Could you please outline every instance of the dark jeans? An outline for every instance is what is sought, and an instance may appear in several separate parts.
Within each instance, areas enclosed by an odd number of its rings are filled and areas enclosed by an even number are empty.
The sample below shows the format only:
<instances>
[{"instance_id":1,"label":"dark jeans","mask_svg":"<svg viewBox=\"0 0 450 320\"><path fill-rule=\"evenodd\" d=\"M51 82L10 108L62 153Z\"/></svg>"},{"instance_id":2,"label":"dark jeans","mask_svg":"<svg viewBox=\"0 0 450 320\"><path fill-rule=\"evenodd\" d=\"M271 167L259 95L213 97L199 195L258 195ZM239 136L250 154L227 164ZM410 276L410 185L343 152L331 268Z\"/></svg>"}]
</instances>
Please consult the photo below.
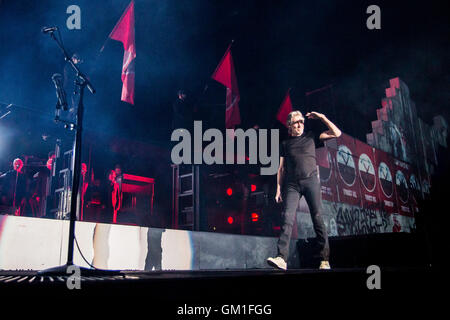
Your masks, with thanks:
<instances>
[{"instance_id":1,"label":"dark jeans","mask_svg":"<svg viewBox=\"0 0 450 320\"><path fill-rule=\"evenodd\" d=\"M283 189L282 195L283 203L283 220L282 231L278 241L278 254L287 262L289 251L289 247L293 224L295 219L297 208L299 204L299 200L304 196L309 208L312 219L314 230L317 236L317 241L319 248L319 253L322 260L329 261L329 245L327 232L321 213L321 204L320 183L316 175L309 178L300 180L297 182L291 182L287 181Z\"/></svg>"}]
</instances>

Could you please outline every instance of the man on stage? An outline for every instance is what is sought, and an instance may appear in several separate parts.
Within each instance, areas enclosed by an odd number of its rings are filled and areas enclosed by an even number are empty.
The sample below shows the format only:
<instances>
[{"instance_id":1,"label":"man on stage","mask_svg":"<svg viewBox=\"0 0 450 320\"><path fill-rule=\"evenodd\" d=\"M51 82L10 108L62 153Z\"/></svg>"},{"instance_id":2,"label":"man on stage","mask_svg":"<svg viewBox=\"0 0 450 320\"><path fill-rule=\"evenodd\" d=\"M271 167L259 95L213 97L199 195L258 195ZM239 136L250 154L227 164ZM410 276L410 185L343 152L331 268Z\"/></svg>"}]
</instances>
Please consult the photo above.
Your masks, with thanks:
<instances>
[{"instance_id":1,"label":"man on stage","mask_svg":"<svg viewBox=\"0 0 450 320\"><path fill-rule=\"evenodd\" d=\"M280 162L277 177L277 189L275 199L277 203L283 203L283 220L282 231L278 241L278 257L267 259L268 264L279 269L286 270L289 251L289 247L293 224L300 198L304 196L309 208L319 247L321 260L320 269L330 269L329 260L329 246L327 232L321 213L321 194L316 161L316 142L341 136L341 132L325 115L317 112L310 112L306 114L307 119L321 120L329 129L316 136L312 131L304 132L304 117L300 111L292 111L287 118L287 124L290 137L280 145Z\"/></svg>"},{"instance_id":2,"label":"man on stage","mask_svg":"<svg viewBox=\"0 0 450 320\"><path fill-rule=\"evenodd\" d=\"M5 199L8 206L10 206L11 213L17 216L33 216L32 208L30 204L31 194L29 190L30 188L30 179L24 168L24 163L19 157L13 160L13 169L0 176L0 181L3 185L3 189L6 195Z\"/></svg>"}]
</instances>

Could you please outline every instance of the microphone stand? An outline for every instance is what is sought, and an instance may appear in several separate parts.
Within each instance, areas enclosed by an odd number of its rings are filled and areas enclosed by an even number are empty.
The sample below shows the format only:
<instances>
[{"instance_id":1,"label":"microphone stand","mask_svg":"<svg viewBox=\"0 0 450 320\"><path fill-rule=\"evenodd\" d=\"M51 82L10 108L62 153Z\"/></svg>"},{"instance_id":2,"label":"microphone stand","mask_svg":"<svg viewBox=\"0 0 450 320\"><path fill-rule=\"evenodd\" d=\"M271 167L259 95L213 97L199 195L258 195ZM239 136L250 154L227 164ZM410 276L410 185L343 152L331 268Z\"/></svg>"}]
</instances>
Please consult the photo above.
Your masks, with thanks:
<instances>
[{"instance_id":1,"label":"microphone stand","mask_svg":"<svg viewBox=\"0 0 450 320\"><path fill-rule=\"evenodd\" d=\"M65 265L47 269L40 271L39 274L44 275L58 275L62 274L67 275L68 267L73 266L74 265L73 261L75 234L75 225L78 200L79 185L81 172L81 157L82 135L84 107L83 102L84 90L86 86L93 95L96 91L90 82L68 55L61 41L56 38L53 31L48 32L51 37L57 44L64 56L65 61L69 63L76 73L76 78L75 83L78 88L79 96L77 111L76 123L66 127L75 130L74 155L74 168L72 184L69 231L68 244L68 250L67 261ZM108 275L119 274L118 271L82 268L83 267L75 266L81 271L81 275Z\"/></svg>"}]
</instances>

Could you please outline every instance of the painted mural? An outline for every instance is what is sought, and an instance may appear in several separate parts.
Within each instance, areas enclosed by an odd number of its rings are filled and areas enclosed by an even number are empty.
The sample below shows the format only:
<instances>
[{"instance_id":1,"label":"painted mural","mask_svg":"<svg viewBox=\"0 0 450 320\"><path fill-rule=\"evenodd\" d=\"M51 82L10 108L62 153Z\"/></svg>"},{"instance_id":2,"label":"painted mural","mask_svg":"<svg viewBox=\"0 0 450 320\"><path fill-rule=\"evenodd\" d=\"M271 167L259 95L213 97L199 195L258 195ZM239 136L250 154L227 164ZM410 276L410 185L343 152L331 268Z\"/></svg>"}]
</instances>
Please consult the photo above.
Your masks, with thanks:
<instances>
[{"instance_id":1,"label":"painted mural","mask_svg":"<svg viewBox=\"0 0 450 320\"><path fill-rule=\"evenodd\" d=\"M411 99L407 85L398 78L389 80L390 87L386 89L386 95L381 101L381 108L377 110L377 120L372 122L372 132L367 134L366 143L345 134L338 138L327 141L324 147L317 149L317 160L321 185L324 220L328 228L329 236L341 236L393 232L413 232L415 228L415 214L419 213L418 202L430 193L430 177L437 163L436 151L438 146L447 147L446 142L448 126L442 115L434 117L432 126L427 124L417 116L415 104ZM300 204L297 214L298 238L307 238L315 236L310 216L306 205Z\"/></svg>"}]
</instances>

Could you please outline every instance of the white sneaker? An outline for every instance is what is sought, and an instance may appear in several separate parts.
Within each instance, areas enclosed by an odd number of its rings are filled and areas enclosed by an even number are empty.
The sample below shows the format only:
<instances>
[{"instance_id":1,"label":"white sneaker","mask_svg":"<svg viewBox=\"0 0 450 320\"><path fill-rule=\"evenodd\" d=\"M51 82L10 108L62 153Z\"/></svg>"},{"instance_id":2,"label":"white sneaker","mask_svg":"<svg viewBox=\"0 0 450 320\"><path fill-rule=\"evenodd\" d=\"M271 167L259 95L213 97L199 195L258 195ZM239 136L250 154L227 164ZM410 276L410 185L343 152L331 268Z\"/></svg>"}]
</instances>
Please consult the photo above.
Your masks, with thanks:
<instances>
[{"instance_id":1,"label":"white sneaker","mask_svg":"<svg viewBox=\"0 0 450 320\"><path fill-rule=\"evenodd\" d=\"M327 270L331 269L330 265L328 261L321 261L321 263L319 269L326 270Z\"/></svg>"},{"instance_id":2,"label":"white sneaker","mask_svg":"<svg viewBox=\"0 0 450 320\"><path fill-rule=\"evenodd\" d=\"M287 265L285 261L282 257L278 256L274 258L270 257L267 259L267 263L271 266L282 270L286 270L287 269Z\"/></svg>"}]
</instances>

